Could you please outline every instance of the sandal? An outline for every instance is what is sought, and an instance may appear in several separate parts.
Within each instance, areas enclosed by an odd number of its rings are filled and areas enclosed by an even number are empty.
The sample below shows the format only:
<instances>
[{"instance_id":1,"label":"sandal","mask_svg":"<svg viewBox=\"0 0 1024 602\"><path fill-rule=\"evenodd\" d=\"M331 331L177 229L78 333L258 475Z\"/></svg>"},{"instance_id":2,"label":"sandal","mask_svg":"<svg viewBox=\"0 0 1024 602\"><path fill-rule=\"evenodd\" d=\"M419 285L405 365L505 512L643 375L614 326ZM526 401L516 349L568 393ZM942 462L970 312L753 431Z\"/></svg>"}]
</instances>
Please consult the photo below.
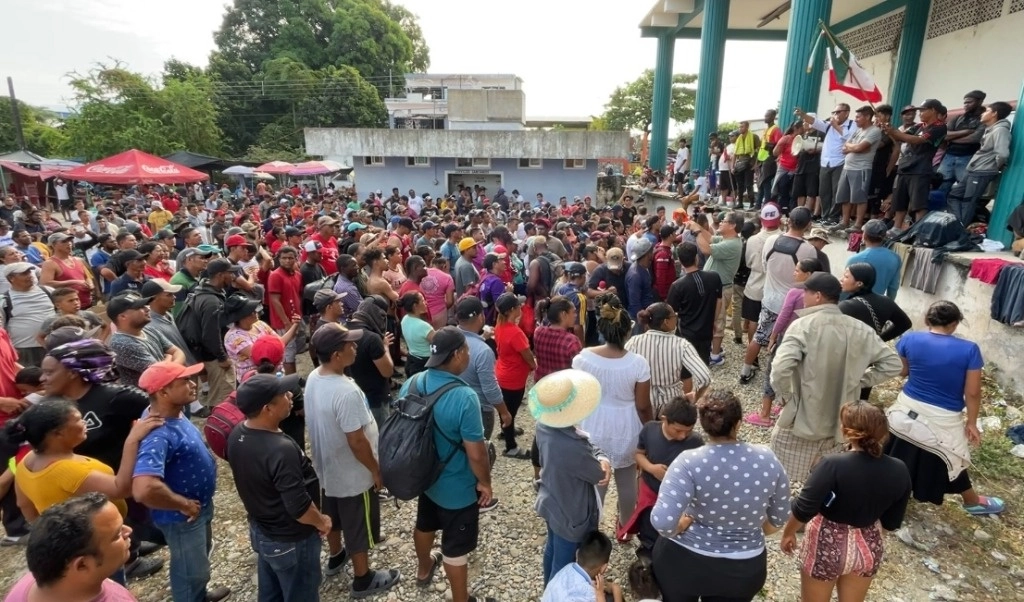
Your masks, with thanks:
<instances>
[{"instance_id":1,"label":"sandal","mask_svg":"<svg viewBox=\"0 0 1024 602\"><path fill-rule=\"evenodd\" d=\"M777 417L783 411L783 407L781 406L773 406L773 407L771 411L771 416L773 417Z\"/></svg>"},{"instance_id":2,"label":"sandal","mask_svg":"<svg viewBox=\"0 0 1024 602\"><path fill-rule=\"evenodd\" d=\"M390 589L400 581L401 575L397 569L392 569L385 571L378 570L373 572L373 576L370 585L364 590L360 590L352 589L350 594L352 598L359 599L368 597Z\"/></svg>"},{"instance_id":3,"label":"sandal","mask_svg":"<svg viewBox=\"0 0 1024 602\"><path fill-rule=\"evenodd\" d=\"M423 588L430 586L437 569L443 563L443 557L441 553L437 551L431 552L432 565L426 577L422 578L417 577L415 580L416 586Z\"/></svg>"},{"instance_id":4,"label":"sandal","mask_svg":"<svg viewBox=\"0 0 1024 602\"><path fill-rule=\"evenodd\" d=\"M753 412L744 417L744 422L762 428L769 428L773 426L773 422L771 418L762 417L759 413Z\"/></svg>"},{"instance_id":5,"label":"sandal","mask_svg":"<svg viewBox=\"0 0 1024 602\"><path fill-rule=\"evenodd\" d=\"M968 506L964 506L965 511L972 515L979 516L994 514L998 514L1005 510L1005 504L1003 500L997 497L991 496L979 496L979 504Z\"/></svg>"},{"instance_id":6,"label":"sandal","mask_svg":"<svg viewBox=\"0 0 1024 602\"><path fill-rule=\"evenodd\" d=\"M509 458L525 460L529 460L531 458L531 454L529 450L524 449L516 447L503 452L503 456Z\"/></svg>"}]
</instances>

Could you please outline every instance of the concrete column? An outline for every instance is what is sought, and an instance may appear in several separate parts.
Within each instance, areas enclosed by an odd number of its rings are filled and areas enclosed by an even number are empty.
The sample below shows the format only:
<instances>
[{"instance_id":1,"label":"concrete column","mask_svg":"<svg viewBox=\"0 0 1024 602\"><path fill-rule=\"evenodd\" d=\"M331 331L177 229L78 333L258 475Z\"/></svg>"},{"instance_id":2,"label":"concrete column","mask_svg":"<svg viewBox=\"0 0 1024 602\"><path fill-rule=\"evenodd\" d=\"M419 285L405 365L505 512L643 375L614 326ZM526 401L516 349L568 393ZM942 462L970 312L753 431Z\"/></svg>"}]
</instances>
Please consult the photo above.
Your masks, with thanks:
<instances>
[{"instance_id":1,"label":"concrete column","mask_svg":"<svg viewBox=\"0 0 1024 602\"><path fill-rule=\"evenodd\" d=\"M672 88L674 51L675 37L670 34L663 34L658 37L657 55L653 88L652 119L650 145L649 166L656 171L664 171L666 164L668 141L668 133Z\"/></svg>"},{"instance_id":2,"label":"concrete column","mask_svg":"<svg viewBox=\"0 0 1024 602\"><path fill-rule=\"evenodd\" d=\"M1014 120L1011 131L1012 135L1009 161L1003 169L1000 183L993 207L992 214L987 233L988 238L1003 242L1008 249L1013 240L1012 233L1006 229L1009 215L1020 205L1024 196L1024 119L1020 118L1018 110L1018 116ZM1024 107L1024 86L1023 84L1017 106Z\"/></svg>"},{"instance_id":3,"label":"concrete column","mask_svg":"<svg viewBox=\"0 0 1024 602\"><path fill-rule=\"evenodd\" d=\"M714 0L704 3L701 36L701 50L695 110L695 123L691 155L691 167L702 172L709 167L709 157L707 151L707 135L716 130L718 123L727 26L731 0Z\"/></svg>"},{"instance_id":4,"label":"concrete column","mask_svg":"<svg viewBox=\"0 0 1024 602\"><path fill-rule=\"evenodd\" d=\"M904 13L904 17L891 88L887 102L893 106L894 112L898 114L902 107L914 103L913 97L931 4L931 0L908 0Z\"/></svg>"},{"instance_id":5,"label":"concrete column","mask_svg":"<svg viewBox=\"0 0 1024 602\"><path fill-rule=\"evenodd\" d=\"M793 0L790 13L790 24L787 36L787 51L785 61L779 123L785 124L793 120L792 113L796 106L808 111L816 111L821 86L825 52L828 46L824 42L818 47L811 74L807 73L808 59L820 32L819 21L829 24L833 0Z\"/></svg>"}]
</instances>

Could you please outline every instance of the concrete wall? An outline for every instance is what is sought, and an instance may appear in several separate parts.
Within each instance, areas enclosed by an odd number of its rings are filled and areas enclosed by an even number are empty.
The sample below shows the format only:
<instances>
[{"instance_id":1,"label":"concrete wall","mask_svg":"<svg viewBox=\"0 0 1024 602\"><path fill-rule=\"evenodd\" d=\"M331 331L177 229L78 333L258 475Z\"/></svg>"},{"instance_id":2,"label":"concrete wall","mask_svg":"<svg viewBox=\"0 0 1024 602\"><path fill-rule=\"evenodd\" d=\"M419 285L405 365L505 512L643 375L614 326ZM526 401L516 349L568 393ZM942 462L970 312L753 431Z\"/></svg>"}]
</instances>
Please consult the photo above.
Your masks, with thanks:
<instances>
[{"instance_id":1,"label":"concrete wall","mask_svg":"<svg viewBox=\"0 0 1024 602\"><path fill-rule=\"evenodd\" d=\"M413 130L326 128L306 128L305 133L306 152L311 155L341 157L382 156L397 157L419 156L424 157L463 157L572 159L629 158L629 132L574 131L500 131Z\"/></svg>"},{"instance_id":2,"label":"concrete wall","mask_svg":"<svg viewBox=\"0 0 1024 602\"><path fill-rule=\"evenodd\" d=\"M521 123L497 122L493 121L489 122L469 121L457 121L449 119L446 127L451 130L470 131L524 131L527 127Z\"/></svg>"},{"instance_id":3,"label":"concrete wall","mask_svg":"<svg viewBox=\"0 0 1024 602\"><path fill-rule=\"evenodd\" d=\"M351 158L356 166L355 177L358 194L363 197L375 190L389 191L396 186L404 192L411 188L420 193L428 192L436 198L447 191L446 186L450 177L471 187L477 178L483 181L498 181L493 176L500 176L501 185L510 193L517 188L525 198L533 201L538 192L543 193L546 199L555 202L561 196L569 197L589 195L596 198L598 160L588 160L586 169L564 169L562 159L544 160L540 169L518 169L518 159L492 159L490 168L456 168L456 158L432 158L430 167L406 167L406 157L386 157L384 166L367 167L363 165L363 157L356 156ZM496 195L496 187L484 183L490 196ZM328 157L332 160L344 160L337 157Z\"/></svg>"},{"instance_id":4,"label":"concrete wall","mask_svg":"<svg viewBox=\"0 0 1024 602\"><path fill-rule=\"evenodd\" d=\"M451 122L458 121L485 122L491 121L523 124L525 112L525 96L522 90L471 90L449 89L447 93L448 105L448 117Z\"/></svg>"},{"instance_id":5,"label":"concrete wall","mask_svg":"<svg viewBox=\"0 0 1024 602\"><path fill-rule=\"evenodd\" d=\"M968 277L970 260L983 257L1000 257L1008 260L1009 254L961 253L953 255L959 262L948 261L943 264L936 293L932 294L904 285L899 290L896 301L913 321L915 329L925 329L924 316L929 306L939 300L950 300L957 304L965 316L965 320L958 329L958 334L977 343L987 364L999 368L997 377L1001 384L1020 394L1024 394L1024 373L1020 369L1020 358L1024 357L1024 329L1012 328L990 318L991 300L995 286ZM845 241L828 244L825 249L831 263L833 274L841 278L848 258L853 254L846 250Z\"/></svg>"}]
</instances>

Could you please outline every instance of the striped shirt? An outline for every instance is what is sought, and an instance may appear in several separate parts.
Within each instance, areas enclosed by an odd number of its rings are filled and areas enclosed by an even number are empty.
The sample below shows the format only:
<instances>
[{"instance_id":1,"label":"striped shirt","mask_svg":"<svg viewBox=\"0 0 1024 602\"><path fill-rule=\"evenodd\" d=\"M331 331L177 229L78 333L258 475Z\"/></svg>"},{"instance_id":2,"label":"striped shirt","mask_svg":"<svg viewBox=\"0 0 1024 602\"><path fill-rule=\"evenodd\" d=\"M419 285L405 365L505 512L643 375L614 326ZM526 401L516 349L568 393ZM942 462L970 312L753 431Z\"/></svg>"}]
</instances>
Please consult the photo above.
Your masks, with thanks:
<instances>
[{"instance_id":1,"label":"striped shirt","mask_svg":"<svg viewBox=\"0 0 1024 602\"><path fill-rule=\"evenodd\" d=\"M668 333L652 329L627 341L625 348L643 357L648 361L651 371L651 400L656 417L660 410L674 398L683 395L681 374L684 367L692 376L695 391L710 385L711 377L708 366L701 358L691 343L673 333Z\"/></svg>"}]
</instances>

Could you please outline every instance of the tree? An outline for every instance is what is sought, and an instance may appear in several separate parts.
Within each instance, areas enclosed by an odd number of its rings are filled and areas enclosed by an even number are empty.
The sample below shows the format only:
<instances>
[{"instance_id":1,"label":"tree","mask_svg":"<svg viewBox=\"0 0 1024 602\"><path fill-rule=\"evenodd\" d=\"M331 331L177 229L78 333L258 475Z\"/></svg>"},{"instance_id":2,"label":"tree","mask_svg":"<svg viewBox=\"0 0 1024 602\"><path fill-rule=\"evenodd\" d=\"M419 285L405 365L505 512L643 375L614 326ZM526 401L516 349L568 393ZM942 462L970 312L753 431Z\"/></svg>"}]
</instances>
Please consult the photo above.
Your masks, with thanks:
<instances>
[{"instance_id":1,"label":"tree","mask_svg":"<svg viewBox=\"0 0 1024 602\"><path fill-rule=\"evenodd\" d=\"M62 145L65 137L63 132L52 124L56 121L56 115L45 109L33 107L19 100L17 100L18 107L26 149L44 157L51 157L59 154ZM11 102L9 96L0 96L0 153L18 150L18 144L13 121Z\"/></svg>"},{"instance_id":2,"label":"tree","mask_svg":"<svg viewBox=\"0 0 1024 602\"><path fill-rule=\"evenodd\" d=\"M403 6L394 4L388 0L382 0L383 9L388 16L401 27L412 44L413 54L410 67L413 72L426 72L430 66L429 49L418 21L418 16L411 12Z\"/></svg>"},{"instance_id":3,"label":"tree","mask_svg":"<svg viewBox=\"0 0 1024 602\"><path fill-rule=\"evenodd\" d=\"M337 68L329 68L320 72L315 92L296 104L296 119L306 127L386 127L388 118L386 106L379 97L375 88L362 78L357 70L348 66Z\"/></svg>"},{"instance_id":4,"label":"tree","mask_svg":"<svg viewBox=\"0 0 1024 602\"><path fill-rule=\"evenodd\" d=\"M639 130L646 134L650 134L653 105L654 70L648 69L636 80L614 90L605 106L605 113L601 116L609 130ZM682 122L691 120L694 115L695 89L686 85L694 83L698 76L691 74L674 74L672 85L672 98L669 115L672 120Z\"/></svg>"},{"instance_id":5,"label":"tree","mask_svg":"<svg viewBox=\"0 0 1024 602\"><path fill-rule=\"evenodd\" d=\"M719 132L720 136L725 137L731 131L735 131L739 129L739 121L731 121L729 122L725 122L719 123L717 131Z\"/></svg>"}]
</instances>

